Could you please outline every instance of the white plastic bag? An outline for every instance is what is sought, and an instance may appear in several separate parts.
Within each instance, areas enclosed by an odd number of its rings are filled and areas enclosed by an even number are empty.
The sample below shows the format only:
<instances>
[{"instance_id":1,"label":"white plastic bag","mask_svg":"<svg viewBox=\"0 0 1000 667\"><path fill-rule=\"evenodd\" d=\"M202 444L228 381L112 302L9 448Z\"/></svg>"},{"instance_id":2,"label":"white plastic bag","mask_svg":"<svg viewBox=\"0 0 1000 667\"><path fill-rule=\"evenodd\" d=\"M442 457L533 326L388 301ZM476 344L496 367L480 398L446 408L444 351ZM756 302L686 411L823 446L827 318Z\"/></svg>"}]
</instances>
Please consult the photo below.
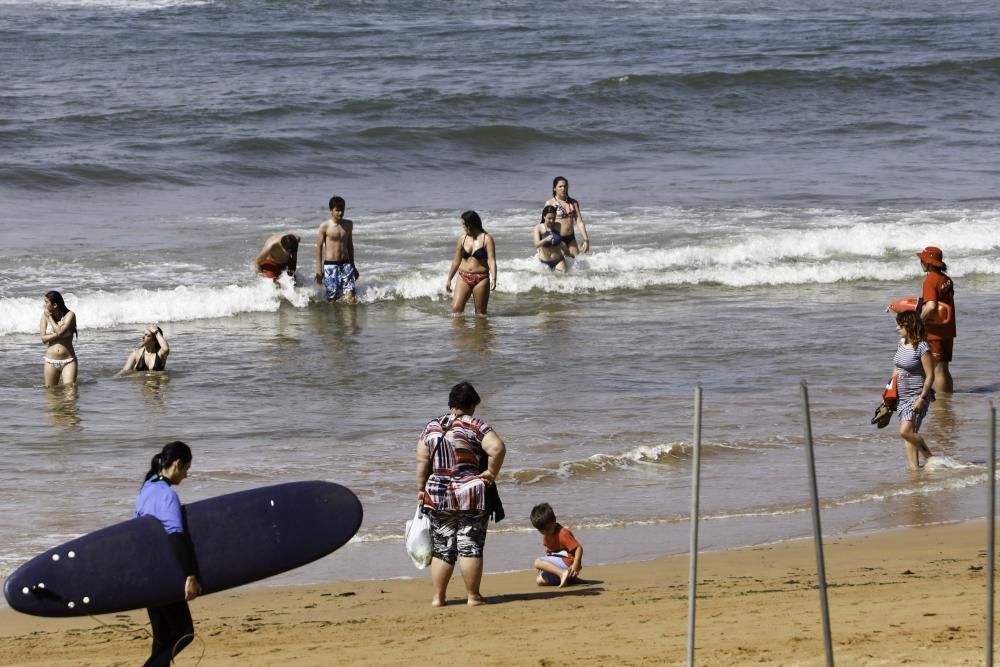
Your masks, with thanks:
<instances>
[{"instance_id":1,"label":"white plastic bag","mask_svg":"<svg viewBox=\"0 0 1000 667\"><path fill-rule=\"evenodd\" d=\"M419 504L413 519L406 522L405 531L405 543L407 552L415 566L419 569L425 569L432 561L432 549L431 526L429 518L423 511L423 504Z\"/></svg>"}]
</instances>

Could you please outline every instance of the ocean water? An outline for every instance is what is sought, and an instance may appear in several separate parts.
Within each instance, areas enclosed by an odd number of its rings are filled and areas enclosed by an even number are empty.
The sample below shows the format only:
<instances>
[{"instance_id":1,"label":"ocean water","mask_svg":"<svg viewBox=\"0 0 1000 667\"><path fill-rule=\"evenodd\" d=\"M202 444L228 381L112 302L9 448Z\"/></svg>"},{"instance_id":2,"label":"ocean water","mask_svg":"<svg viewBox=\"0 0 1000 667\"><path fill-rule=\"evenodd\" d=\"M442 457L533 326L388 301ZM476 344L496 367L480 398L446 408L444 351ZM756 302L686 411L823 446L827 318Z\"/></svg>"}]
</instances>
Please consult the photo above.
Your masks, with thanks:
<instances>
[{"instance_id":1,"label":"ocean water","mask_svg":"<svg viewBox=\"0 0 1000 667\"><path fill-rule=\"evenodd\" d=\"M445 412L449 387L469 379L485 399L477 414L493 424L510 449L499 482L509 518L490 530L486 570L528 568L539 544L526 518L533 504L547 500L585 543L588 563L647 558L687 551L694 391L703 387L702 547L725 548L810 534L801 381L808 383L825 531L837 533L967 518L985 514L988 411L1000 387L991 315L1000 309L1000 202L997 187L1000 10L991 2L713 2L448 3L0 0L0 486L0 575L60 541L128 517L147 461L166 440L184 439L196 452L192 476L179 489L186 502L270 483L317 478L343 483L360 495L367 515L356 540L336 554L275 582L413 576L400 533L413 508L415 442L426 421ZM940 245L957 287L956 393L934 403L924 431L941 460L917 474L907 471L896 423L881 431L869 425L896 346L887 302L918 291L922 274L914 252ZM497 243L499 278L487 318L450 317L444 279L464 210L477 209ZM347 198L361 277L357 307L327 305L312 282L313 240L331 194ZM582 206L594 247L564 275L552 275L531 255L531 232L555 175L565 175ZM43 293L59 289L79 319L80 384L44 390L37 330ZM275 284L255 278L250 265L264 238L283 229L303 234L301 281ZM112 378L151 321L163 326L172 348L168 373Z\"/></svg>"}]
</instances>

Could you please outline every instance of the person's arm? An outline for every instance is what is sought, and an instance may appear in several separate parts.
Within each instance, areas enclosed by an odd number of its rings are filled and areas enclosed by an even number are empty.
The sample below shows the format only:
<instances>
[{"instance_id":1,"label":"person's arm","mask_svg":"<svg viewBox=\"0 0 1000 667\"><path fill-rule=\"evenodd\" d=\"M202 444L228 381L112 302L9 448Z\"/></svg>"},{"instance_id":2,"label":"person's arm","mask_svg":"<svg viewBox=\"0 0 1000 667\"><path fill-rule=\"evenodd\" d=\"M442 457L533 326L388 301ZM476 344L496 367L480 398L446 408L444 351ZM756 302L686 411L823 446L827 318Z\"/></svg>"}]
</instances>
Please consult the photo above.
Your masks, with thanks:
<instances>
[{"instance_id":1,"label":"person's arm","mask_svg":"<svg viewBox=\"0 0 1000 667\"><path fill-rule=\"evenodd\" d=\"M128 372L134 369L138 356L141 353L142 347L132 351L126 361L123 367L114 377L119 377Z\"/></svg>"},{"instance_id":2,"label":"person's arm","mask_svg":"<svg viewBox=\"0 0 1000 667\"><path fill-rule=\"evenodd\" d=\"M574 559L569 568L569 578L577 577L582 568L583 548L578 542L576 547L572 553Z\"/></svg>"},{"instance_id":3,"label":"person's arm","mask_svg":"<svg viewBox=\"0 0 1000 667\"><path fill-rule=\"evenodd\" d=\"M922 387L920 395L914 403L913 409L917 412L921 411L928 401L929 392L933 386L934 376L934 366L932 354L928 351L920 356L920 360L925 375L925 379Z\"/></svg>"},{"instance_id":4,"label":"person's arm","mask_svg":"<svg viewBox=\"0 0 1000 667\"><path fill-rule=\"evenodd\" d=\"M538 248L543 247L544 244L542 238L545 225L536 225L533 230L533 247L537 249Z\"/></svg>"},{"instance_id":5,"label":"person's arm","mask_svg":"<svg viewBox=\"0 0 1000 667\"><path fill-rule=\"evenodd\" d=\"M446 282L446 291L450 293L452 290L451 284L453 279L458 270L461 263L462 237L456 240L456 246L453 259Z\"/></svg>"},{"instance_id":6,"label":"person's arm","mask_svg":"<svg viewBox=\"0 0 1000 667\"><path fill-rule=\"evenodd\" d=\"M431 463L429 451L422 438L418 440L416 455L416 479L418 490L418 494L417 499L418 503L424 502L425 494L424 490L431 471Z\"/></svg>"},{"instance_id":7,"label":"person's arm","mask_svg":"<svg viewBox=\"0 0 1000 667\"><path fill-rule=\"evenodd\" d=\"M589 233L588 233L585 225L581 207L578 201L574 200L576 209L576 225L579 227L582 238L581 249L584 253L588 253L590 248L589 237Z\"/></svg>"},{"instance_id":8,"label":"person's arm","mask_svg":"<svg viewBox=\"0 0 1000 667\"><path fill-rule=\"evenodd\" d=\"M492 235L487 235L485 246L487 250L487 261L491 283L491 291L495 291L497 284L497 269L495 255L495 247Z\"/></svg>"},{"instance_id":9,"label":"person's arm","mask_svg":"<svg viewBox=\"0 0 1000 667\"><path fill-rule=\"evenodd\" d=\"M75 314L69 310L58 325L50 315L44 314L40 326L41 341L46 343L64 337L67 331L71 331L75 323ZM47 335L46 330L47 323L53 329L53 333Z\"/></svg>"},{"instance_id":10,"label":"person's arm","mask_svg":"<svg viewBox=\"0 0 1000 667\"><path fill-rule=\"evenodd\" d=\"M921 297L924 302L919 314L922 321L926 322L929 317L937 311L937 300L938 296L935 284L935 274L932 272L928 272L924 279L921 289Z\"/></svg>"},{"instance_id":11,"label":"person's arm","mask_svg":"<svg viewBox=\"0 0 1000 667\"><path fill-rule=\"evenodd\" d=\"M289 260L286 267L286 271L289 275L293 275L297 269L297 258L298 250L292 252L288 252Z\"/></svg>"},{"instance_id":12,"label":"person's arm","mask_svg":"<svg viewBox=\"0 0 1000 667\"><path fill-rule=\"evenodd\" d=\"M158 356L165 362L170 352L170 347L166 340L161 328L156 325L152 325L156 333L155 334L157 341L159 345Z\"/></svg>"},{"instance_id":13,"label":"person's arm","mask_svg":"<svg viewBox=\"0 0 1000 667\"><path fill-rule=\"evenodd\" d=\"M323 256L325 240L326 221L320 225L316 245L317 249L316 256L317 260L316 265L315 281L321 285L323 281Z\"/></svg>"},{"instance_id":14,"label":"person's arm","mask_svg":"<svg viewBox=\"0 0 1000 667\"><path fill-rule=\"evenodd\" d=\"M478 476L487 484L494 484L503 464L506 452L505 444L495 431L491 431L483 439L481 444L488 457L487 465L486 469Z\"/></svg>"},{"instance_id":15,"label":"person's arm","mask_svg":"<svg viewBox=\"0 0 1000 667\"><path fill-rule=\"evenodd\" d=\"M167 531L168 542L178 561L185 576L184 595L186 601L191 601L203 592L196 575L197 567L193 547L188 535L185 531L183 510L176 493L171 491L168 497L164 499L163 516L157 516Z\"/></svg>"},{"instance_id":16,"label":"person's arm","mask_svg":"<svg viewBox=\"0 0 1000 667\"><path fill-rule=\"evenodd\" d=\"M353 276L356 281L359 278L360 274L355 264L355 259L353 237L353 220L348 228L347 241L347 249L349 262L353 270Z\"/></svg>"}]
</instances>

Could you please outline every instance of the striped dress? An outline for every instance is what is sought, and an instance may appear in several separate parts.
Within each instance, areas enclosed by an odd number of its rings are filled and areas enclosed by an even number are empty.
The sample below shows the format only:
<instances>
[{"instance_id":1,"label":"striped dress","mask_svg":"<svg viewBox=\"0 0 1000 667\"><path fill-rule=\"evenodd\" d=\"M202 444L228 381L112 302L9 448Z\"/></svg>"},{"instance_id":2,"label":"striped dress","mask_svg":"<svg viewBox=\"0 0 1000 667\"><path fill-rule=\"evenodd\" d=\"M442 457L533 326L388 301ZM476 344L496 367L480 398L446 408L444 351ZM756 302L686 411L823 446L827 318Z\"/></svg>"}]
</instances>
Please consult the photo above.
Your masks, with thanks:
<instances>
[{"instance_id":1,"label":"striped dress","mask_svg":"<svg viewBox=\"0 0 1000 667\"><path fill-rule=\"evenodd\" d=\"M428 423L420 439L428 450L432 464L432 470L424 490L430 497L430 504L435 510L443 512L483 512L485 508L485 486L480 477L480 457L486 457L481 442L494 429L483 420L465 415L457 417L445 415Z\"/></svg>"},{"instance_id":2,"label":"striped dress","mask_svg":"<svg viewBox=\"0 0 1000 667\"><path fill-rule=\"evenodd\" d=\"M929 393L928 400L924 401L923 408L918 415L913 412L913 405L923 391L923 387L926 377L921 360L921 356L930 354L929 344L925 341L921 341L915 348L906 344L904 340L901 340L894 357L894 363L898 371L897 382L898 399L897 408L897 413L899 421L913 421L914 431L918 430L921 422L926 414L930 403L933 399L933 392Z\"/></svg>"}]
</instances>

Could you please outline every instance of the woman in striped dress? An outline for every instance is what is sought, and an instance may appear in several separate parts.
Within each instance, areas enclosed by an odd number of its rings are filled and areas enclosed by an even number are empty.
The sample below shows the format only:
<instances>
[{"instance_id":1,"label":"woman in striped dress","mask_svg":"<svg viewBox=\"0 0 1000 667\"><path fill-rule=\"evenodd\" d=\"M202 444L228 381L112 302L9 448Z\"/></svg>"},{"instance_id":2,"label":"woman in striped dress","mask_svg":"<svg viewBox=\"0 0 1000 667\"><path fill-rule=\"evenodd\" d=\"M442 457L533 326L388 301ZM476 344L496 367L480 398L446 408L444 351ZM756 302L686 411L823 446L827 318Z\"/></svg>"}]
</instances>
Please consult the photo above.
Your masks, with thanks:
<instances>
[{"instance_id":1,"label":"woman in striped dress","mask_svg":"<svg viewBox=\"0 0 1000 667\"><path fill-rule=\"evenodd\" d=\"M924 439L918 432L922 421L927 413L930 402L934 400L933 384L934 376L934 364L923 323L916 311L904 311L896 316L897 330L901 337L894 359L898 395L897 414L900 421L900 435L905 444L910 469L919 469L919 457L922 453L925 459L933 456Z\"/></svg>"}]
</instances>

